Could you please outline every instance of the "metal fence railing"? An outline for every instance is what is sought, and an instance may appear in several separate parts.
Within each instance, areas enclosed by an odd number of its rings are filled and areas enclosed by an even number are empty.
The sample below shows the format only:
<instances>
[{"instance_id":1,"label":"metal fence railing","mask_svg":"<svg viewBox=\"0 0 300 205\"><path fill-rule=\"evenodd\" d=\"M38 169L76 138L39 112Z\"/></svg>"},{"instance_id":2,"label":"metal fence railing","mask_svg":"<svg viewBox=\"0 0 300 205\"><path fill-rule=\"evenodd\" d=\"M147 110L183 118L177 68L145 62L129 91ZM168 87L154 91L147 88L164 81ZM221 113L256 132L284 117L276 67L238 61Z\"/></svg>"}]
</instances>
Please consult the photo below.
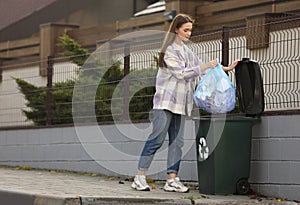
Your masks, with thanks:
<instances>
[{"instance_id":1,"label":"metal fence railing","mask_svg":"<svg viewBox=\"0 0 300 205\"><path fill-rule=\"evenodd\" d=\"M90 123L95 121L101 123L131 120L135 121L148 120L152 105L158 56L160 43L153 42L142 48L137 45L132 46L126 50L122 49L111 51L102 56L113 60L103 62L97 61L97 52L93 53L93 61L86 63L82 68L61 58L48 58L48 77L39 76L39 65L33 66L21 65L17 68L9 69L2 66L2 80L0 84L0 128L19 126L36 126L64 124L73 124L75 120L81 123ZM253 45L253 41L249 40L248 27L232 28L207 34L198 35L193 38L193 43L188 46L204 61L218 58L227 64L236 59L249 58L257 61L261 68L264 85L265 103L265 112L272 111L300 110L300 17L291 19L262 24L267 30L267 36L262 47ZM235 82L233 70L229 75L233 82Z\"/></svg>"}]
</instances>

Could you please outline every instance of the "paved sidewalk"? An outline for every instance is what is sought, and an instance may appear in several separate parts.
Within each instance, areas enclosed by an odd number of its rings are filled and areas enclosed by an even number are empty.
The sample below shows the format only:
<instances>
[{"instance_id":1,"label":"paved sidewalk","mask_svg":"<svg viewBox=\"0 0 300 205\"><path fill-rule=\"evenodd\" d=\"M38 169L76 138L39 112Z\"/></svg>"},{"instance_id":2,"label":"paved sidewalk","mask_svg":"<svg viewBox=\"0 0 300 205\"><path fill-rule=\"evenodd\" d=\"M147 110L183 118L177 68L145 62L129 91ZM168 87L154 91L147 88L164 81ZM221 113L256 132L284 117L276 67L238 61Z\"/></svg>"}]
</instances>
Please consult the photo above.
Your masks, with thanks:
<instances>
[{"instance_id":1,"label":"paved sidewalk","mask_svg":"<svg viewBox=\"0 0 300 205\"><path fill-rule=\"evenodd\" d=\"M206 195L200 194L197 190L193 189L188 193L180 193L166 192L162 190L163 182L155 182L155 187L149 192L142 192L136 191L130 188L131 182L125 179L105 176L100 176L88 174L57 171L39 170L29 170L17 169L13 167L0 167L0 205L89 205L112 204L180 204L221 205L231 204L232 205L252 204L277 205L295 205L299 203L288 201L280 201L273 199L260 198L250 199L250 196L238 196L232 195L228 196Z\"/></svg>"}]
</instances>

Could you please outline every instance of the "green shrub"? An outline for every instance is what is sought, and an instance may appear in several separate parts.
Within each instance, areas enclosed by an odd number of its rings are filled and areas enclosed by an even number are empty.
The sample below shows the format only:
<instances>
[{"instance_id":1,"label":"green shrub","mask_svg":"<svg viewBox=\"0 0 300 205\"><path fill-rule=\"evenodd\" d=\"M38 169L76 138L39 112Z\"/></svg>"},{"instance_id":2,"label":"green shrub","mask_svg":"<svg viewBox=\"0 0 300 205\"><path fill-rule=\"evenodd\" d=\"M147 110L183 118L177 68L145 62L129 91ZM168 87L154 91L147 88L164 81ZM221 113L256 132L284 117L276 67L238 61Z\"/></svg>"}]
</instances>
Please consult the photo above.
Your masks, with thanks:
<instances>
[{"instance_id":1,"label":"green shrub","mask_svg":"<svg viewBox=\"0 0 300 205\"><path fill-rule=\"evenodd\" d=\"M30 109L22 109L22 111L25 115L27 119L33 121L35 125L46 125L47 115L46 107L47 103L47 97L46 87L42 86L36 86L27 82L24 80L18 78L14 78L17 84L19 89L23 94L26 100L26 106ZM72 123L72 103L71 105L74 83L74 81L70 81L57 83L53 84L52 91L52 120L52 124L65 124Z\"/></svg>"}]
</instances>

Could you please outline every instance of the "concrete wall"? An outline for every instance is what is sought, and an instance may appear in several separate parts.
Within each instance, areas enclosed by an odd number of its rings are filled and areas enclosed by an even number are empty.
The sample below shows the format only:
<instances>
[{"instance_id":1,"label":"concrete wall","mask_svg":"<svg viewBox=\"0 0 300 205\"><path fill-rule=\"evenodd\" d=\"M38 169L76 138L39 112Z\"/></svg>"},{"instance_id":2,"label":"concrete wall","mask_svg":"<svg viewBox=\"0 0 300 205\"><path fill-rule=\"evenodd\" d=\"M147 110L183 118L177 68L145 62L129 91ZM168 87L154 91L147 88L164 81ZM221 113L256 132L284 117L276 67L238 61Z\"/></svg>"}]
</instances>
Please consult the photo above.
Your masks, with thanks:
<instances>
[{"instance_id":1,"label":"concrete wall","mask_svg":"<svg viewBox=\"0 0 300 205\"><path fill-rule=\"evenodd\" d=\"M29 165L35 168L56 169L100 173L108 175L129 176L133 176L136 172L138 157L144 143L151 129L151 125L147 123L142 124L89 126L12 130L0 130L0 164L13 166L20 165ZM261 122L253 126L252 154L250 179L249 180L253 189L265 195L286 198L293 200L300 200L300 129L299 125L300 115L293 115L289 116L263 116ZM197 181L197 167L194 122L190 120L186 122L185 137L185 145L183 148L184 155L180 170L180 177L184 180L188 180ZM159 150L148 173L150 177L157 179L165 179L167 140L160 150Z\"/></svg>"},{"instance_id":2,"label":"concrete wall","mask_svg":"<svg viewBox=\"0 0 300 205\"><path fill-rule=\"evenodd\" d=\"M250 180L254 189L266 195L284 197L282 198L297 199L299 202L300 196L300 127L299 125L300 115L292 115L290 116L275 116L263 117L262 123L253 127L252 155Z\"/></svg>"}]
</instances>

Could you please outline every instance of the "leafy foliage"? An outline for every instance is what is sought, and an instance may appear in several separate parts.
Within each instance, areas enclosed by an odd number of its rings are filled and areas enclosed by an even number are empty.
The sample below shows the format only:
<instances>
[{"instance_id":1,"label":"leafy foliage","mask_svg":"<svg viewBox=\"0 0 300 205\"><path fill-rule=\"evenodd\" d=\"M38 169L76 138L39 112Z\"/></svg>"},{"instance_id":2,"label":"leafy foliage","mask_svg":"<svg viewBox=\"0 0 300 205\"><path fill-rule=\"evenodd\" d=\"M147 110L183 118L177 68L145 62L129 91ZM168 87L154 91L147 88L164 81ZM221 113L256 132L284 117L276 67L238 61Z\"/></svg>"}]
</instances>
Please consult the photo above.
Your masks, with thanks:
<instances>
[{"instance_id":1,"label":"leafy foliage","mask_svg":"<svg viewBox=\"0 0 300 205\"><path fill-rule=\"evenodd\" d=\"M47 117L46 109L46 105L47 97L46 87L41 86L41 87L36 86L16 77L15 80L18 85L19 90L22 92L27 101L26 106L31 109L23 109L22 111L28 119L33 121L35 125L45 125ZM74 81L69 81L65 82L61 82L53 84L52 93L52 97L53 101L52 106L52 124L65 124L72 123L72 107L71 103L73 91Z\"/></svg>"},{"instance_id":2,"label":"leafy foliage","mask_svg":"<svg viewBox=\"0 0 300 205\"><path fill-rule=\"evenodd\" d=\"M67 56L69 56L73 63L78 64L76 65L82 66L85 62L88 57L89 57L89 53L87 49L83 48L73 39L65 32L59 37L60 42L59 45L64 48L67 52L64 54Z\"/></svg>"}]
</instances>

